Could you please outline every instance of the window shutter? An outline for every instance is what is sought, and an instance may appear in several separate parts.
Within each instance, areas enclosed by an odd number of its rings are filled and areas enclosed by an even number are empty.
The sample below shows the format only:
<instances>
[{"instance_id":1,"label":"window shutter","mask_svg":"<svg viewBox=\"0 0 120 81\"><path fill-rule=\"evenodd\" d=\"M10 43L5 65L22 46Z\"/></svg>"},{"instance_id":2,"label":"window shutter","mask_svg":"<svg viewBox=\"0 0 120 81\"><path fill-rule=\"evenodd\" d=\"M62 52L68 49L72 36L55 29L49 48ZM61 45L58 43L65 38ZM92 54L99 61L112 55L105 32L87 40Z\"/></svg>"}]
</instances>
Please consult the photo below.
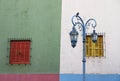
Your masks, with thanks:
<instances>
[{"instance_id":1,"label":"window shutter","mask_svg":"<svg viewBox=\"0 0 120 81\"><path fill-rule=\"evenodd\" d=\"M30 40L12 40L10 43L10 64L29 64L30 62Z\"/></svg>"},{"instance_id":2,"label":"window shutter","mask_svg":"<svg viewBox=\"0 0 120 81\"><path fill-rule=\"evenodd\" d=\"M96 43L93 43L90 35L87 35L86 38L86 56L89 57L100 57L104 56L103 53L104 53L103 50L103 35L98 35L98 39Z\"/></svg>"}]
</instances>

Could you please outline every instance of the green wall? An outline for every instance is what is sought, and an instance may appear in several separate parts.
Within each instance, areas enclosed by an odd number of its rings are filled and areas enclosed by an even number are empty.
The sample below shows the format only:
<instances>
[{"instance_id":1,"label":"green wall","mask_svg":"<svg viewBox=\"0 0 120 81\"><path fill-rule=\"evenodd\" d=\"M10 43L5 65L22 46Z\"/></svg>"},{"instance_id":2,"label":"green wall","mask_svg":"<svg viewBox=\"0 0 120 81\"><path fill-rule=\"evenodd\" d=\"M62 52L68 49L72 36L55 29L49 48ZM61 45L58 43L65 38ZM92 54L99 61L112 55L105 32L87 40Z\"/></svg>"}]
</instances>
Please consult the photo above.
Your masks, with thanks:
<instances>
[{"instance_id":1,"label":"green wall","mask_svg":"<svg viewBox=\"0 0 120 81\"><path fill-rule=\"evenodd\" d=\"M59 73L60 52L60 30L61 18L61 0L0 0L0 74L7 73L50 73ZM9 39L12 39L10 38L17 39L25 39L29 38L32 39L31 46L31 64L27 65L10 65L9 62L9 53Z\"/></svg>"}]
</instances>

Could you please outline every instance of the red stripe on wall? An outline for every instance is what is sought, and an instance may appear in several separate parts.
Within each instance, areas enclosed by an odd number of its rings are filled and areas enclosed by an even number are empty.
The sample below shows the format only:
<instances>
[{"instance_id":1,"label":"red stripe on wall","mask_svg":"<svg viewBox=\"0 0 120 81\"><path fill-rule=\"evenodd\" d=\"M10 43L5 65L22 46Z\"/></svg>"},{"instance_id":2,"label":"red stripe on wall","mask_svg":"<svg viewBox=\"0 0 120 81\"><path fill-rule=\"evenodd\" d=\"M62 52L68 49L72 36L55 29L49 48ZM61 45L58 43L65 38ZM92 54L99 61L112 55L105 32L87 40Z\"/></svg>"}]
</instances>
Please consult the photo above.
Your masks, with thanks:
<instances>
[{"instance_id":1,"label":"red stripe on wall","mask_svg":"<svg viewBox=\"0 0 120 81\"><path fill-rule=\"evenodd\" d=\"M59 74L0 74L0 81L59 81Z\"/></svg>"}]
</instances>

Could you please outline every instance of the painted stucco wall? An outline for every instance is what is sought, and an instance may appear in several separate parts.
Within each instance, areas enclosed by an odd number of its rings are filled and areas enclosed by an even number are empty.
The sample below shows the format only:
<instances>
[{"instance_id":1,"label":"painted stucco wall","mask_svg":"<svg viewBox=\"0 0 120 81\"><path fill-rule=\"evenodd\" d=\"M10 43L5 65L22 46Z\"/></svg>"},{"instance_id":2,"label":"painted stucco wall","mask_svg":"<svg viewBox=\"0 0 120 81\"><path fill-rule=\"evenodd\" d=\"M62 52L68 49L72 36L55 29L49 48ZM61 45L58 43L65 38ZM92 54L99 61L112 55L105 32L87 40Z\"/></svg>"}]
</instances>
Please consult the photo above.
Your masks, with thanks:
<instances>
[{"instance_id":1,"label":"painted stucco wall","mask_svg":"<svg viewBox=\"0 0 120 81\"><path fill-rule=\"evenodd\" d=\"M60 58L61 56L60 63L60 73L63 74L82 74L82 36L82 32L79 31L79 36L77 46L74 48L71 47L70 36L69 38L69 33L72 29L72 25L71 20L72 16L79 12L84 21L86 21L90 18L92 18L96 19L97 22L96 31L101 33L105 33L104 44L105 49L104 52L105 56L101 58L97 57L93 58L87 58L86 67L86 73L89 74L120 74L120 52L119 48L120 44L120 36L119 38L120 33L119 31L120 23L119 25L120 19L119 21L120 15L120 1L118 0L73 0L62 0L62 14L61 37L61 51ZM87 31L88 33L91 32L92 28L89 28Z\"/></svg>"},{"instance_id":2,"label":"painted stucco wall","mask_svg":"<svg viewBox=\"0 0 120 81\"><path fill-rule=\"evenodd\" d=\"M29 73L34 74L35 73L42 74L40 73L47 74L54 74L52 73L58 74L59 72L60 44L60 39L61 11L61 0L50 0L52 1L46 0L0 0L0 74L24 74ZM27 65L10 65L9 62L9 39L12 39L10 38L15 39L28 39L28 38L32 40L31 43L31 50L30 55L31 53L31 59L30 57L31 64Z\"/></svg>"}]
</instances>

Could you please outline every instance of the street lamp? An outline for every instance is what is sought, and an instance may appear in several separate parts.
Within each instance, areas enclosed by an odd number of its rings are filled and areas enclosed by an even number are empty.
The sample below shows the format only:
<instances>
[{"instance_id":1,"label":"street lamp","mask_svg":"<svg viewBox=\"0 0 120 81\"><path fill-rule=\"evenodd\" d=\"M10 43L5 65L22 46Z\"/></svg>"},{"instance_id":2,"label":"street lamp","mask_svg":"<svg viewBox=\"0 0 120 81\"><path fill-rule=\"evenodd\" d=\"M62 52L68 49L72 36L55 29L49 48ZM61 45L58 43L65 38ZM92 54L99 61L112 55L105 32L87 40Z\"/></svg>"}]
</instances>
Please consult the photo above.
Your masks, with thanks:
<instances>
[{"instance_id":1,"label":"street lamp","mask_svg":"<svg viewBox=\"0 0 120 81\"><path fill-rule=\"evenodd\" d=\"M71 44L73 48L76 46L78 36L78 32L76 30L74 26L71 32L70 32Z\"/></svg>"},{"instance_id":2,"label":"street lamp","mask_svg":"<svg viewBox=\"0 0 120 81\"><path fill-rule=\"evenodd\" d=\"M96 32L95 33L95 28L97 24L96 23L95 19L93 19L91 18L86 21L86 23L84 23L82 19L79 15L79 13L78 13L72 17L72 21L73 27L71 32L70 33L71 44L73 48L76 46L78 35L78 33L75 27L80 27L81 28L83 33L82 32L83 44L83 61L82 59L83 65L83 81L85 81L85 70L86 56L86 43L85 45L86 41L86 31L87 27L92 27L93 29L93 33L91 34L92 40L95 44L96 43L98 38L98 36Z\"/></svg>"}]
</instances>

